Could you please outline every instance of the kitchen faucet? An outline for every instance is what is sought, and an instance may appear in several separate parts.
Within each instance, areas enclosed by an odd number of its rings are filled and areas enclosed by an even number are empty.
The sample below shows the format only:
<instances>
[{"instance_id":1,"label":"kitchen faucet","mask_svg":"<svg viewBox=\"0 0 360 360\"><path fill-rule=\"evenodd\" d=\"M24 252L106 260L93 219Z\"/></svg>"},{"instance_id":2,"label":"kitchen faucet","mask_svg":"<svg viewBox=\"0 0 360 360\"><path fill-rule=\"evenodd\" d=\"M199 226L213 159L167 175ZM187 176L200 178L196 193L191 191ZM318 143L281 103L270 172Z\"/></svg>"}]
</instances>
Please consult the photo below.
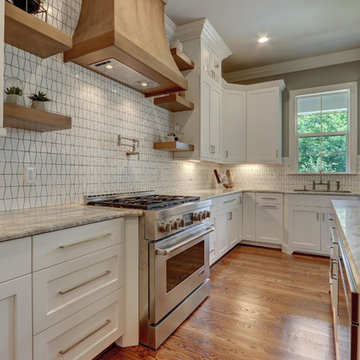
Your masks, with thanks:
<instances>
[{"instance_id":1,"label":"kitchen faucet","mask_svg":"<svg viewBox=\"0 0 360 360\"><path fill-rule=\"evenodd\" d=\"M328 191L329 189L330 191L330 180L326 181L328 182L323 182L322 175L322 170L320 170L320 182L316 183L314 179L312 182L312 190L315 190L317 185L323 186L321 185L326 185Z\"/></svg>"}]
</instances>

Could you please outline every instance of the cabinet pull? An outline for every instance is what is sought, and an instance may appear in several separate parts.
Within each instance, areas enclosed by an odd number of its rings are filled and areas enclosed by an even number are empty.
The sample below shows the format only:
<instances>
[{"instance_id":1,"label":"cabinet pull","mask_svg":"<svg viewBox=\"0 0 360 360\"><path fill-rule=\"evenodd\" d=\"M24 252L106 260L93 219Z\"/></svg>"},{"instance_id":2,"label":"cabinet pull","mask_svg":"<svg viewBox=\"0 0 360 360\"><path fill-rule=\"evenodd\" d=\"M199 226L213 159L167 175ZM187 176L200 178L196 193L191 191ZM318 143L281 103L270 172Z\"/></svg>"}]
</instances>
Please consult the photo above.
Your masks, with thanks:
<instances>
[{"instance_id":1,"label":"cabinet pull","mask_svg":"<svg viewBox=\"0 0 360 360\"><path fill-rule=\"evenodd\" d=\"M61 249L65 249L70 248L74 246L81 245L90 242L107 238L108 237L112 236L112 233L107 233L104 235L96 237L81 241L66 245L60 245L59 248Z\"/></svg>"},{"instance_id":2,"label":"cabinet pull","mask_svg":"<svg viewBox=\"0 0 360 360\"><path fill-rule=\"evenodd\" d=\"M86 340L112 322L108 318L105 323L94 330L83 338L64 350L60 350L59 353L60 355L64 355L79 345Z\"/></svg>"},{"instance_id":3,"label":"cabinet pull","mask_svg":"<svg viewBox=\"0 0 360 360\"><path fill-rule=\"evenodd\" d=\"M232 200L225 201L223 204L232 203L230 202L236 201L236 199L232 199Z\"/></svg>"},{"instance_id":4,"label":"cabinet pull","mask_svg":"<svg viewBox=\"0 0 360 360\"><path fill-rule=\"evenodd\" d=\"M317 212L317 221L321 220L320 219L320 214L321 213Z\"/></svg>"},{"instance_id":5,"label":"cabinet pull","mask_svg":"<svg viewBox=\"0 0 360 360\"><path fill-rule=\"evenodd\" d=\"M233 216L232 212L228 212L227 215L229 221L231 221L233 218L232 214Z\"/></svg>"},{"instance_id":6,"label":"cabinet pull","mask_svg":"<svg viewBox=\"0 0 360 360\"><path fill-rule=\"evenodd\" d=\"M275 205L270 205L262 204L261 207L263 208L276 209L279 208Z\"/></svg>"},{"instance_id":7,"label":"cabinet pull","mask_svg":"<svg viewBox=\"0 0 360 360\"><path fill-rule=\"evenodd\" d=\"M226 158L230 157L229 156L229 152L230 151L226 150Z\"/></svg>"},{"instance_id":8,"label":"cabinet pull","mask_svg":"<svg viewBox=\"0 0 360 360\"><path fill-rule=\"evenodd\" d=\"M331 259L330 262L330 273L331 279L336 280L337 280L337 278L334 274L333 269L334 271L334 265L337 264L337 260L335 259Z\"/></svg>"},{"instance_id":9,"label":"cabinet pull","mask_svg":"<svg viewBox=\"0 0 360 360\"><path fill-rule=\"evenodd\" d=\"M277 198L271 197L262 197L263 200L277 200Z\"/></svg>"},{"instance_id":10,"label":"cabinet pull","mask_svg":"<svg viewBox=\"0 0 360 360\"><path fill-rule=\"evenodd\" d=\"M325 220L325 213L323 211L322 216L324 222Z\"/></svg>"},{"instance_id":11,"label":"cabinet pull","mask_svg":"<svg viewBox=\"0 0 360 360\"><path fill-rule=\"evenodd\" d=\"M278 150L276 150L276 158L278 158Z\"/></svg>"},{"instance_id":12,"label":"cabinet pull","mask_svg":"<svg viewBox=\"0 0 360 360\"><path fill-rule=\"evenodd\" d=\"M64 295L69 293L92 282L104 277L110 274L112 272L109 270L108 269L105 273L84 282L69 289L60 291L59 292L60 295Z\"/></svg>"}]
</instances>

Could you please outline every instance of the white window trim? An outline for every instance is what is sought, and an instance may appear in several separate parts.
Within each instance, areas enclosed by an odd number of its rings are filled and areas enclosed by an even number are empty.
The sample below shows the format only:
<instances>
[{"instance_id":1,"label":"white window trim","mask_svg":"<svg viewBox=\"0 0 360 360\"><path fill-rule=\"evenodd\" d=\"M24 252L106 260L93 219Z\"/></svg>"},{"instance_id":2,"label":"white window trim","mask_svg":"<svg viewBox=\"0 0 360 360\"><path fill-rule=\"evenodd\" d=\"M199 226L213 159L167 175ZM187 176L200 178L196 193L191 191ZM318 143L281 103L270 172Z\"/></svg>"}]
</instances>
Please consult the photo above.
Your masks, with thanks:
<instances>
[{"instance_id":1,"label":"white window trim","mask_svg":"<svg viewBox=\"0 0 360 360\"><path fill-rule=\"evenodd\" d=\"M349 83L345 83L295 90L290 91L289 104L289 147L290 169L290 174L302 175L317 174L319 173L302 173L298 171L297 164L297 148L295 131L296 117L295 111L296 107L295 101L297 96L302 95L313 94L350 89L350 102L349 106L350 108L349 131L348 129L349 135L348 140L349 142L347 158L347 171L344 173L334 173L335 175L344 174L357 174L357 96L357 82L351 82Z\"/></svg>"}]
</instances>

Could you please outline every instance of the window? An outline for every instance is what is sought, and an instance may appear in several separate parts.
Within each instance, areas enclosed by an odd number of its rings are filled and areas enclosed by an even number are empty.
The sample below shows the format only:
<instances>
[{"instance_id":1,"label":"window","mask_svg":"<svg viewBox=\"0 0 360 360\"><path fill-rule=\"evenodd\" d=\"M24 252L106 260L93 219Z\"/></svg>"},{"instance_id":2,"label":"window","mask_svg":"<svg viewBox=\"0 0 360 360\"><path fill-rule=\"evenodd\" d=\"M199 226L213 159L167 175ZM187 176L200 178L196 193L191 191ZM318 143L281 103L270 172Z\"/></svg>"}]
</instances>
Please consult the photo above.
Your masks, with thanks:
<instances>
[{"instance_id":1,"label":"window","mask_svg":"<svg viewBox=\"0 0 360 360\"><path fill-rule=\"evenodd\" d=\"M355 172L357 149L357 134L356 83L342 84L318 88L290 91L290 132L290 159L293 172L298 174L317 173L321 171L325 173L346 173Z\"/></svg>"}]
</instances>

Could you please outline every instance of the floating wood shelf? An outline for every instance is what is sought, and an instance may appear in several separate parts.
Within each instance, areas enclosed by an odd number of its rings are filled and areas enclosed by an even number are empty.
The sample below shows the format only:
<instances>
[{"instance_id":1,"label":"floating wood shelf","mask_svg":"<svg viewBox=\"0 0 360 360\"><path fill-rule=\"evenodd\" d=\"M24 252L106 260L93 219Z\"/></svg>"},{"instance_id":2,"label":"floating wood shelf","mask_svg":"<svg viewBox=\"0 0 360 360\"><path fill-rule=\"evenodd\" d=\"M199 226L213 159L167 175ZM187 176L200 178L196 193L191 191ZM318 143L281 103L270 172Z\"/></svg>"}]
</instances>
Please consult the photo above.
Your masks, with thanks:
<instances>
[{"instance_id":1,"label":"floating wood shelf","mask_svg":"<svg viewBox=\"0 0 360 360\"><path fill-rule=\"evenodd\" d=\"M28 107L21 106L14 104L4 103L4 127L14 128L42 132L47 132L60 130L71 129L72 121L70 117L39 110Z\"/></svg>"},{"instance_id":2,"label":"floating wood shelf","mask_svg":"<svg viewBox=\"0 0 360 360\"><path fill-rule=\"evenodd\" d=\"M194 108L194 104L188 100L181 96L177 94L170 94L170 95L159 97L154 99L154 104L168 110L172 112L177 112L193 110Z\"/></svg>"},{"instance_id":3,"label":"floating wood shelf","mask_svg":"<svg viewBox=\"0 0 360 360\"><path fill-rule=\"evenodd\" d=\"M70 49L72 48L72 37L49 25L33 15L29 14L15 6L5 1L5 42L23 50L29 52L42 58L46 58Z\"/></svg>"},{"instance_id":4,"label":"floating wood shelf","mask_svg":"<svg viewBox=\"0 0 360 360\"><path fill-rule=\"evenodd\" d=\"M170 49L172 55L180 71L182 71L194 69L194 62L186 55L182 52L180 51L176 48L171 48L173 49Z\"/></svg>"},{"instance_id":5,"label":"floating wood shelf","mask_svg":"<svg viewBox=\"0 0 360 360\"><path fill-rule=\"evenodd\" d=\"M189 144L177 141L173 141L175 142L162 142L154 143L154 149L159 150L166 151L179 152L190 151L194 151L194 145Z\"/></svg>"}]
</instances>

